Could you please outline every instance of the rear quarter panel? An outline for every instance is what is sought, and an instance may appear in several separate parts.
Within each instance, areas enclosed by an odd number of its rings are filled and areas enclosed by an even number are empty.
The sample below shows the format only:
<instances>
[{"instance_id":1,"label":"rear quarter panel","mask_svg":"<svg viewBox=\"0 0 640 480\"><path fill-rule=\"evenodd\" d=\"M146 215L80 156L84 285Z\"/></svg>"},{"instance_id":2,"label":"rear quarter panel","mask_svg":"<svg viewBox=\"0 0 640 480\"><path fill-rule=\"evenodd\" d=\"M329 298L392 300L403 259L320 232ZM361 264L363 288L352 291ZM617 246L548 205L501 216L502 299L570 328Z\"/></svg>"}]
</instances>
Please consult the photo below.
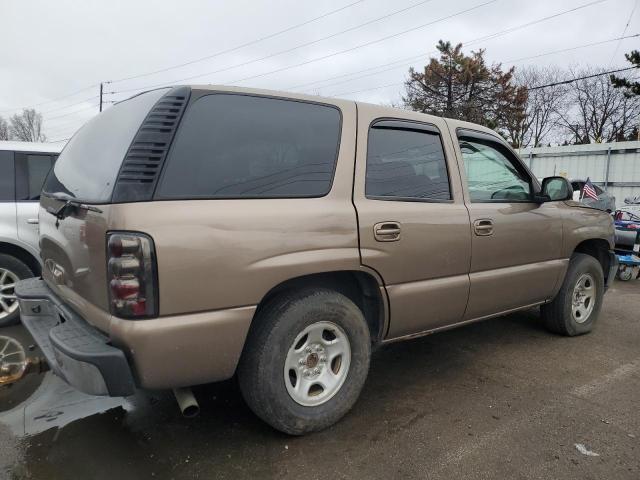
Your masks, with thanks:
<instances>
[{"instance_id":1,"label":"rear quarter panel","mask_svg":"<svg viewBox=\"0 0 640 480\"><path fill-rule=\"evenodd\" d=\"M356 212L351 202L356 132L356 110L354 102L338 102L337 106L342 110L342 128L339 154L332 188L329 194L320 198L160 201L114 205L110 208L110 229L141 231L153 237L157 253L161 316L199 312L258 304L270 289L283 281L307 274L338 270L360 270Z\"/></svg>"}]
</instances>

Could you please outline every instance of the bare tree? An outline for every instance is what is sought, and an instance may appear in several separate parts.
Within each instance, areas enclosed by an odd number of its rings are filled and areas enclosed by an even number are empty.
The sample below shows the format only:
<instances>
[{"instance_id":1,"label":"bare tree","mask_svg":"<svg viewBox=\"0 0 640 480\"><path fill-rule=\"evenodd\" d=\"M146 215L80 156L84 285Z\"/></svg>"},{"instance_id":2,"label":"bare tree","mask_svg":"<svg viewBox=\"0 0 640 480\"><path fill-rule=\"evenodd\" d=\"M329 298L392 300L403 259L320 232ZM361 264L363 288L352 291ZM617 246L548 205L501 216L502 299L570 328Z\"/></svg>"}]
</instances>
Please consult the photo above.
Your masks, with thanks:
<instances>
[{"instance_id":1,"label":"bare tree","mask_svg":"<svg viewBox=\"0 0 640 480\"><path fill-rule=\"evenodd\" d=\"M640 110L640 98L626 96L622 90L614 87L607 75L594 75L603 73L603 70L588 69L579 71L571 71L572 78L591 76L568 84L568 108L558 111L559 122L579 143L604 142L611 142L626 138L636 125Z\"/></svg>"},{"instance_id":2,"label":"bare tree","mask_svg":"<svg viewBox=\"0 0 640 480\"><path fill-rule=\"evenodd\" d=\"M566 85L553 85L565 79L566 75L557 68L551 67L544 68L529 66L516 70L516 83L527 90L527 96L524 113L521 123L509 133L511 143L520 146L540 146L544 140L549 140L554 133L559 117L558 112L562 111L566 106L567 89ZM551 85L544 88L536 88L546 85Z\"/></svg>"},{"instance_id":3,"label":"bare tree","mask_svg":"<svg viewBox=\"0 0 640 480\"><path fill-rule=\"evenodd\" d=\"M42 132L42 115L34 109L24 109L22 114L14 114L10 120L10 131L11 137L19 141L36 142L41 142L46 140L45 136Z\"/></svg>"},{"instance_id":4,"label":"bare tree","mask_svg":"<svg viewBox=\"0 0 640 480\"><path fill-rule=\"evenodd\" d=\"M9 126L6 120L0 116L0 140L9 140Z\"/></svg>"}]
</instances>

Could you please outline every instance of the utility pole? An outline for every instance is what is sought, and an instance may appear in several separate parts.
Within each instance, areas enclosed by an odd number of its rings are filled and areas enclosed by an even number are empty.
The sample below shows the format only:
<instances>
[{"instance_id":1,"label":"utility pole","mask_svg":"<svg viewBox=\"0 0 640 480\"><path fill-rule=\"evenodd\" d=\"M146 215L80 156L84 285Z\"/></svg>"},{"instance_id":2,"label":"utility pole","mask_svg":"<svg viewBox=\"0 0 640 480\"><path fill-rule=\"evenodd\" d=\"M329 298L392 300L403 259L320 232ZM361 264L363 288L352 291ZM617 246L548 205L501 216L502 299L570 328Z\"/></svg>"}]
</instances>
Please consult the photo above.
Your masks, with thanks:
<instances>
[{"instance_id":1,"label":"utility pole","mask_svg":"<svg viewBox=\"0 0 640 480\"><path fill-rule=\"evenodd\" d=\"M99 111L102 112L103 106L103 84L101 81L100 85L99 102Z\"/></svg>"}]
</instances>

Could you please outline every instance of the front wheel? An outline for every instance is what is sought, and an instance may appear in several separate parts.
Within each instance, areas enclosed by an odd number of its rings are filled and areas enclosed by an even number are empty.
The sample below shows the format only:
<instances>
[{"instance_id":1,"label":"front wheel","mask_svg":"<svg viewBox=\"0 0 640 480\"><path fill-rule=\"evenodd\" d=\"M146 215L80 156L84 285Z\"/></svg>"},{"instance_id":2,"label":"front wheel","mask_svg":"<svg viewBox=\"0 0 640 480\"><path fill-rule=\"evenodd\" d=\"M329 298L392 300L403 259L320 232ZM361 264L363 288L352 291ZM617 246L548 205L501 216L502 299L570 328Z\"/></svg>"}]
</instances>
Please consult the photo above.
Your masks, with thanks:
<instances>
[{"instance_id":1,"label":"front wheel","mask_svg":"<svg viewBox=\"0 0 640 480\"><path fill-rule=\"evenodd\" d=\"M243 396L251 409L261 418L275 428L288 434L299 435L323 429L333 424L349 411L358 398L368 372L371 351L369 330L361 310L344 295L325 289L316 289L282 295L271 301L255 318L238 370L238 379Z\"/></svg>"},{"instance_id":2,"label":"front wheel","mask_svg":"<svg viewBox=\"0 0 640 480\"><path fill-rule=\"evenodd\" d=\"M553 301L541 307L542 316L548 328L553 332L569 336L574 336L589 333L597 320L601 309L604 291L604 277L601 265L593 256L577 253L572 256L563 284Z\"/></svg>"}]
</instances>

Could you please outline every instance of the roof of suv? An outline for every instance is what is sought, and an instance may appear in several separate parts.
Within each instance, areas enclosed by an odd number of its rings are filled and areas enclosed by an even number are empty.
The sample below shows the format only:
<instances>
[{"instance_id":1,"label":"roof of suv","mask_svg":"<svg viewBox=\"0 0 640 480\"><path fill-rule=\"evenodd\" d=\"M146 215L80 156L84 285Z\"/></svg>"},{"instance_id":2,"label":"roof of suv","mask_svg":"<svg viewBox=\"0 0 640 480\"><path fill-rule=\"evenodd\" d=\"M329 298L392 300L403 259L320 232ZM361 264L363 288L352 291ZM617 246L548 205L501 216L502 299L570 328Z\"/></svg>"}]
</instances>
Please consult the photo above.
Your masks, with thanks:
<instances>
[{"instance_id":1,"label":"roof of suv","mask_svg":"<svg viewBox=\"0 0 640 480\"><path fill-rule=\"evenodd\" d=\"M32 142L10 141L0 141L0 151L10 151L31 152L54 153L60 153L65 144L63 143L46 143Z\"/></svg>"}]
</instances>

